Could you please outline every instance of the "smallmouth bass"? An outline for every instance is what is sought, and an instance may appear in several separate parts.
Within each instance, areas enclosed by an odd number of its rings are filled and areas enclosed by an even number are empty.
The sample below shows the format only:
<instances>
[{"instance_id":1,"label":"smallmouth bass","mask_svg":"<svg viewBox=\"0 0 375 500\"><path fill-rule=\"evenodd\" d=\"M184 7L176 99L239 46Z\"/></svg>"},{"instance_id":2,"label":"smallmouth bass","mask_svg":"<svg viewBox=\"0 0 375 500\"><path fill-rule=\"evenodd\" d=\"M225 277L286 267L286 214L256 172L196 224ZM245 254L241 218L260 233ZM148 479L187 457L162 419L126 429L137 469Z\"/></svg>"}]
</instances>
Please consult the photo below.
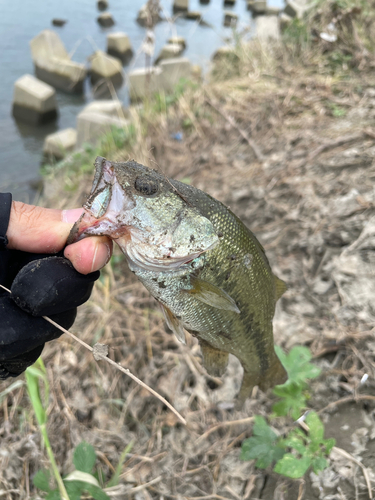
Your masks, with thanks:
<instances>
[{"instance_id":1,"label":"smallmouth bass","mask_svg":"<svg viewBox=\"0 0 375 500\"><path fill-rule=\"evenodd\" d=\"M264 250L254 235L233 213L220 202L196 188L168 178L156 171L135 162L117 163L98 157L95 161L95 177L89 198L83 207L85 211L72 228L68 243L93 235L107 235L117 243L125 255L130 268L162 307L167 324L181 342L185 342L185 329L197 338L201 348L205 368L210 375L221 376L225 371L230 353L238 358L245 370L238 398L240 405L250 394L256 384L263 390L285 382L287 375L274 350L272 323L276 302L287 286L273 274Z\"/></svg>"}]
</instances>

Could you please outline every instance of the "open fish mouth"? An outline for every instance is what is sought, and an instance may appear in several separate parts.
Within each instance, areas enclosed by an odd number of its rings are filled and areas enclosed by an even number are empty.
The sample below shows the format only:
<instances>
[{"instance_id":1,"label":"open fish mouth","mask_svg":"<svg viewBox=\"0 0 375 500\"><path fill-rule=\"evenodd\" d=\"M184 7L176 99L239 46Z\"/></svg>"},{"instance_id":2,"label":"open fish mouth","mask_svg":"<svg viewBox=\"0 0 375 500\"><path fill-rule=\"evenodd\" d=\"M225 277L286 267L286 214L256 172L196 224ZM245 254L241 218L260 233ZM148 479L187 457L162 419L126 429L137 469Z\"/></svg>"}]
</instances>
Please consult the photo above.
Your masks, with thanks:
<instances>
[{"instance_id":1,"label":"open fish mouth","mask_svg":"<svg viewBox=\"0 0 375 500\"><path fill-rule=\"evenodd\" d=\"M129 265L155 271L169 269L177 269L218 244L218 237L210 221L172 192L168 184L146 175L137 175L136 169L126 169L116 170L112 163L102 158L97 158L95 179L89 198L83 207L85 211L72 229L68 242L71 243L92 235L106 235L117 243L127 258Z\"/></svg>"}]
</instances>

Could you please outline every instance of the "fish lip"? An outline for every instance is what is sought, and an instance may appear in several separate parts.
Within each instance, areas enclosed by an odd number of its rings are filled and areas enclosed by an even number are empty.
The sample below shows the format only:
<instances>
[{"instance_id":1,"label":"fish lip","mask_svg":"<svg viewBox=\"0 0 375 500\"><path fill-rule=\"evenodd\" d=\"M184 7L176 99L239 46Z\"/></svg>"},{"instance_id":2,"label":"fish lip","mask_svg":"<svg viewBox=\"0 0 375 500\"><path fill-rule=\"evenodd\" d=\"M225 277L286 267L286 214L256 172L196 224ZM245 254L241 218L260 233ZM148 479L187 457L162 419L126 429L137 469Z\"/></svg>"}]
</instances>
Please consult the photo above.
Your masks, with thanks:
<instances>
[{"instance_id":1,"label":"fish lip","mask_svg":"<svg viewBox=\"0 0 375 500\"><path fill-rule=\"evenodd\" d=\"M107 236L114 240L121 238L129 232L129 228L125 225L121 225L121 230L112 230L110 234L108 232L108 228L103 227L103 223L107 223L107 227L117 223L116 222L105 216L97 218L90 213L90 210L84 207L84 212L75 223L70 233L67 243L67 245L77 242L89 236Z\"/></svg>"}]
</instances>

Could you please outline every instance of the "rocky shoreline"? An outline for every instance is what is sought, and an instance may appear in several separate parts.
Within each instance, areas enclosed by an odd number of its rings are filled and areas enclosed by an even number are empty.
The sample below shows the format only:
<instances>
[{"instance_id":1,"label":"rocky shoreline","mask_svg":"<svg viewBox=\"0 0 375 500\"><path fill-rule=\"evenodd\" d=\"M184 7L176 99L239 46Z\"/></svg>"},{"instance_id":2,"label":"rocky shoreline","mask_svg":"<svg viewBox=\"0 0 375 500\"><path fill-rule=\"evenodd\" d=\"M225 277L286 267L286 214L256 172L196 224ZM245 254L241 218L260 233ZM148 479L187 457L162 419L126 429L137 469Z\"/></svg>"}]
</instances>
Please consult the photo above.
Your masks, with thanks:
<instances>
[{"instance_id":1,"label":"rocky shoreline","mask_svg":"<svg viewBox=\"0 0 375 500\"><path fill-rule=\"evenodd\" d=\"M186 39L177 36L169 38L155 59L154 65L129 71L126 78L123 66L129 64L134 54L134 50L127 34L121 31L108 33L106 51L98 50L89 58L88 65L73 61L60 38L56 32L46 29L33 38L30 43L35 75L25 75L15 82L12 110L15 119L37 126L56 119L59 113L56 98L56 91L80 94L84 93L85 81L89 77L94 98L99 99L107 99L115 94L116 89L122 86L126 80L130 101L134 104L158 92L167 93L172 91L181 78L188 80L201 80L202 68L193 65L182 55L186 47ZM60 160L84 142L95 144L99 136L109 132L113 126L122 127L128 124L124 117L124 107L114 99L115 103L110 113L107 101L97 101L94 114L89 104L77 116L77 128L75 133L69 128L58 131L45 137L43 152L48 161ZM280 39L280 30L295 17L301 17L308 7L305 0L287 0L284 10L269 7L266 1L247 0L248 9L256 19L257 35L263 41ZM152 26L164 19L158 2L149 2L140 9L136 22L147 28L146 35L142 50L147 54L149 50L151 62L155 42L152 38ZM172 15L181 16L203 24L202 16L189 10L189 0L175 0L172 7ZM116 22L107 10L109 6L108 1L98 0L97 5L98 11L105 11L98 16L97 21L103 27L113 26ZM223 10L223 25L235 28L239 16L232 12ZM225 45L212 54L212 60L216 61L234 52L234 46ZM236 0L224 0L223 9L232 8ZM52 19L52 25L63 27L66 20ZM122 110L113 114L113 109ZM167 20L173 22L173 17Z\"/></svg>"}]
</instances>

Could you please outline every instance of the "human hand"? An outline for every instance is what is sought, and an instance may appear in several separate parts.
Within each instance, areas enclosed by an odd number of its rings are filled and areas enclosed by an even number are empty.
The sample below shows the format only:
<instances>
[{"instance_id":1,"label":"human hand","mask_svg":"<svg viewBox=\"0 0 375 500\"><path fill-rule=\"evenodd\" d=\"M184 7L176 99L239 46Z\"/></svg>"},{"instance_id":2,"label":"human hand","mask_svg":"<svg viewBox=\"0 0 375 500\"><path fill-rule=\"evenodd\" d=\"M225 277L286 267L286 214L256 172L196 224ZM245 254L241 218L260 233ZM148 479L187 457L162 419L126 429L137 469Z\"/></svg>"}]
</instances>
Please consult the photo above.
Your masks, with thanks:
<instances>
[{"instance_id":1,"label":"human hand","mask_svg":"<svg viewBox=\"0 0 375 500\"><path fill-rule=\"evenodd\" d=\"M88 238L65 248L64 253L65 257L52 254L62 250L74 221L80 217L81 209L62 212L58 210L50 210L14 202L11 210L8 229L6 233L8 241L7 249L0 251L0 284L11 289L11 295L0 289L0 379L19 375L40 356L45 342L59 337L61 332L41 317L46 314L63 327L68 328L73 324L76 314L76 308L89 298L94 282L100 276L98 270L109 260L113 246L105 237ZM87 240L89 244L83 245Z\"/></svg>"},{"instance_id":2,"label":"human hand","mask_svg":"<svg viewBox=\"0 0 375 500\"><path fill-rule=\"evenodd\" d=\"M54 254L62 250L66 242L71 228L82 213L82 209L65 210L47 209L13 201L7 233L8 242L7 249L14 249L32 253L43 253ZM68 246L64 250L64 256L71 261L76 270L82 274L86 274L100 269L109 261L112 251L112 241L103 235L87 238Z\"/></svg>"}]
</instances>

